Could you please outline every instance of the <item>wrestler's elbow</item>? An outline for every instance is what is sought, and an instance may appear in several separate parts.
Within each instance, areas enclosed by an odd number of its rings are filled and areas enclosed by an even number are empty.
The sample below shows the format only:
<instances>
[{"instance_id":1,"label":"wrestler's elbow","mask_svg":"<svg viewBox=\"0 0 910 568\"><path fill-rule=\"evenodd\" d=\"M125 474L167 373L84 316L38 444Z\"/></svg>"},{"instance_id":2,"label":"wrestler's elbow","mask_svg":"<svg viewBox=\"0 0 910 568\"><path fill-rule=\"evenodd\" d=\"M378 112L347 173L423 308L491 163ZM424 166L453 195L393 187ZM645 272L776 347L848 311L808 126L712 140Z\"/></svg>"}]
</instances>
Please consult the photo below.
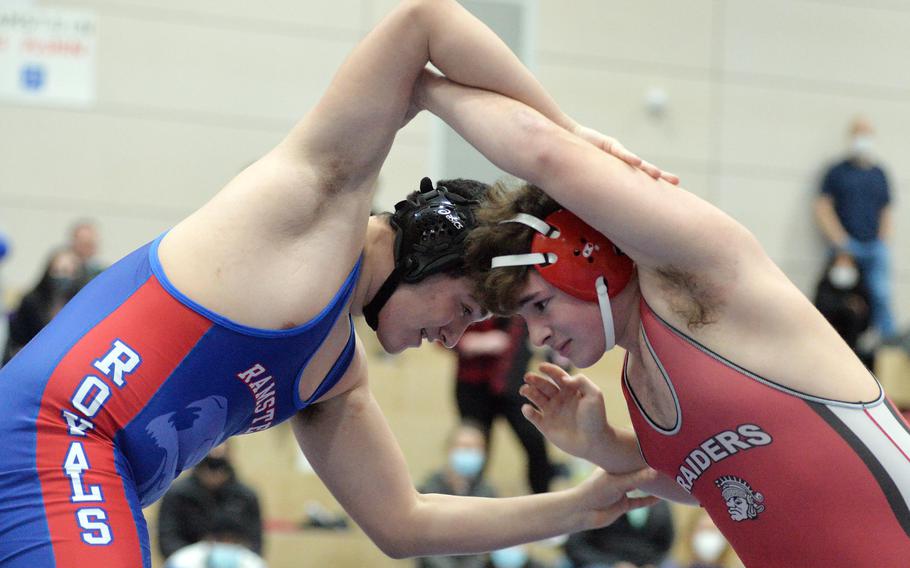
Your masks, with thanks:
<instances>
[{"instance_id":1,"label":"wrestler's elbow","mask_svg":"<svg viewBox=\"0 0 910 568\"><path fill-rule=\"evenodd\" d=\"M374 532L369 535L374 544L378 547L383 554L393 559L404 559L418 556L420 552L416 547L415 536L407 526L402 526L389 523L387 527L378 531Z\"/></svg>"},{"instance_id":2,"label":"wrestler's elbow","mask_svg":"<svg viewBox=\"0 0 910 568\"><path fill-rule=\"evenodd\" d=\"M413 516L402 510L395 511L387 510L384 516L368 526L361 522L361 527L375 545L387 556L394 559L403 559L420 555L422 551L419 547L422 541L420 524L413 521Z\"/></svg>"}]
</instances>

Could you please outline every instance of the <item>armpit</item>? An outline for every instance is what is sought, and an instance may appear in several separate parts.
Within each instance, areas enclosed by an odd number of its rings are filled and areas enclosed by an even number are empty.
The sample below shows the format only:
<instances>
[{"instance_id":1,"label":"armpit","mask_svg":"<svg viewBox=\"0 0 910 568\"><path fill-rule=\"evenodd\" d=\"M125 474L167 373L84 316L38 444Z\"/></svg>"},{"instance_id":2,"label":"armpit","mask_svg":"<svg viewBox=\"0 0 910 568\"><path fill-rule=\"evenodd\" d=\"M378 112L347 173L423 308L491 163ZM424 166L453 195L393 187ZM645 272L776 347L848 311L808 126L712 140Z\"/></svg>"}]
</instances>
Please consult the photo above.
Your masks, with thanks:
<instances>
[{"instance_id":1,"label":"armpit","mask_svg":"<svg viewBox=\"0 0 910 568\"><path fill-rule=\"evenodd\" d=\"M661 288L666 294L666 301L672 312L687 322L687 328L691 331L716 322L724 305L721 292L716 284L706 282L705 278L700 278L693 273L673 266L666 266L655 270L661 281Z\"/></svg>"}]
</instances>

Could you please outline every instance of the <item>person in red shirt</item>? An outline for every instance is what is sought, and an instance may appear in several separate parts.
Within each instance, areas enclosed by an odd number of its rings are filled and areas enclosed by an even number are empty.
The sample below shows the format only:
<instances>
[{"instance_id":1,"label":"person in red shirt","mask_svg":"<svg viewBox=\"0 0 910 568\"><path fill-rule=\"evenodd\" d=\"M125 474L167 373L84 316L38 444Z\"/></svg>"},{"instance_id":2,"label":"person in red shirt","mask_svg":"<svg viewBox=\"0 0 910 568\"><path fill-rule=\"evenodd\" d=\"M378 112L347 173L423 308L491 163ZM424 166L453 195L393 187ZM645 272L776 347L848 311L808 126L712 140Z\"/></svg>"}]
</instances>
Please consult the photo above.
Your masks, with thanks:
<instances>
[{"instance_id":1,"label":"person in red shirt","mask_svg":"<svg viewBox=\"0 0 910 568\"><path fill-rule=\"evenodd\" d=\"M460 416L476 423L482 427L487 438L487 453L489 454L491 428L496 418L501 417L507 421L522 445L527 455L527 480L532 493L547 492L556 468L549 458L545 439L535 427L524 419L521 410L524 400L518 393L531 357L526 326L519 318L505 318L495 317L474 324L468 329L454 348L457 355L457 368L455 386L455 395Z\"/></svg>"}]
</instances>

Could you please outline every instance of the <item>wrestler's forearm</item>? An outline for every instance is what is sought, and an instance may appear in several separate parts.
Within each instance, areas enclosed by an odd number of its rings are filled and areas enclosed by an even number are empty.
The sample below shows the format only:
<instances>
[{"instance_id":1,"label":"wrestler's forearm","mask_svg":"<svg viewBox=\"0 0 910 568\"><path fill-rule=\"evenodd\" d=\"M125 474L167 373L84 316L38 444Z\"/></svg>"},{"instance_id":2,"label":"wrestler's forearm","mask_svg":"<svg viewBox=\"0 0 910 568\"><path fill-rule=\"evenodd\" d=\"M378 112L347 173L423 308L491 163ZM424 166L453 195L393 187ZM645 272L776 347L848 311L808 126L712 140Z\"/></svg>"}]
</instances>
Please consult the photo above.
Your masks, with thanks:
<instances>
[{"instance_id":1,"label":"wrestler's forearm","mask_svg":"<svg viewBox=\"0 0 910 568\"><path fill-rule=\"evenodd\" d=\"M565 114L537 79L499 37L493 31L454 0L420 1L422 23L428 34L429 59L447 78L460 84L498 93L521 102L536 110L558 125L570 131L578 128L578 124Z\"/></svg>"},{"instance_id":2,"label":"wrestler's forearm","mask_svg":"<svg viewBox=\"0 0 910 568\"><path fill-rule=\"evenodd\" d=\"M589 460L606 471L617 474L630 472L648 466L641 453L634 431L627 429L615 429L610 433L604 435L603 443L594 448ZM694 505L698 503L696 499L684 490L672 479L662 473L657 479L641 486L641 490L659 497L677 502Z\"/></svg>"},{"instance_id":3,"label":"wrestler's forearm","mask_svg":"<svg viewBox=\"0 0 910 568\"><path fill-rule=\"evenodd\" d=\"M585 527L579 505L574 501L568 490L559 492L512 498L455 497L447 495L431 494L422 495L414 517L420 520L413 523L419 527L419 542L413 542L413 549L405 550L403 556L446 554L464 554L479 553L578 531Z\"/></svg>"}]
</instances>

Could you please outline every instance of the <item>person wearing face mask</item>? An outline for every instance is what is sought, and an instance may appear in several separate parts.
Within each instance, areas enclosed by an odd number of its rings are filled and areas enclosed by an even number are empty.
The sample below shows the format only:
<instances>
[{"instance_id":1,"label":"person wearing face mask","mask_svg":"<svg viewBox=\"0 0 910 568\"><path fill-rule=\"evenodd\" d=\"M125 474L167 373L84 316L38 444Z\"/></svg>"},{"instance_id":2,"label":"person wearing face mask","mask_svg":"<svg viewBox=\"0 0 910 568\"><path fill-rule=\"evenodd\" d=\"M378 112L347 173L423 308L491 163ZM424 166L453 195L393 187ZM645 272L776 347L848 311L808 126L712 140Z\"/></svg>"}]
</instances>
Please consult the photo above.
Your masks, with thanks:
<instances>
[{"instance_id":1,"label":"person wearing face mask","mask_svg":"<svg viewBox=\"0 0 910 568\"><path fill-rule=\"evenodd\" d=\"M481 425L469 420L464 420L450 433L446 441L446 463L441 469L431 474L423 484L418 487L420 493L480 497L496 497L496 491L483 480L482 474L486 459L486 438ZM489 554L476 555L420 557L416 561L417 568L483 568L489 560Z\"/></svg>"},{"instance_id":2,"label":"person wearing face mask","mask_svg":"<svg viewBox=\"0 0 910 568\"><path fill-rule=\"evenodd\" d=\"M260 505L255 491L237 479L229 457L227 444L216 447L193 468L191 475L180 479L164 495L158 517L159 548L163 557L168 558L187 546L206 541L230 542L247 548L257 554L262 554L263 534Z\"/></svg>"},{"instance_id":3,"label":"person wearing face mask","mask_svg":"<svg viewBox=\"0 0 910 568\"><path fill-rule=\"evenodd\" d=\"M847 253L838 253L827 262L816 288L814 303L818 309L867 367L872 368L873 360L871 352L862 349L859 344L860 335L871 325L869 293L862 274L854 258Z\"/></svg>"},{"instance_id":4,"label":"person wearing face mask","mask_svg":"<svg viewBox=\"0 0 910 568\"><path fill-rule=\"evenodd\" d=\"M816 220L832 249L832 255L845 253L855 258L860 271L864 274L870 294L872 324L874 332L866 342L871 347L880 340L886 342L894 340L897 334L891 303L891 262L888 241L891 234L891 192L885 172L877 161L874 149L874 128L867 118L859 117L852 122L850 130L850 147L848 156L827 171L815 207Z\"/></svg>"},{"instance_id":5,"label":"person wearing face mask","mask_svg":"<svg viewBox=\"0 0 910 568\"><path fill-rule=\"evenodd\" d=\"M497 550L491 552L489 560L484 566L484 568L544 568L544 565L530 555L527 547L523 545L515 546Z\"/></svg>"},{"instance_id":6,"label":"person wearing face mask","mask_svg":"<svg viewBox=\"0 0 910 568\"><path fill-rule=\"evenodd\" d=\"M53 252L50 256L41 278L36 286L23 297L18 307L10 317L9 332L3 358L4 365L49 323L68 301L78 292L80 283L77 278L78 258L70 251L62 249Z\"/></svg>"}]
</instances>

